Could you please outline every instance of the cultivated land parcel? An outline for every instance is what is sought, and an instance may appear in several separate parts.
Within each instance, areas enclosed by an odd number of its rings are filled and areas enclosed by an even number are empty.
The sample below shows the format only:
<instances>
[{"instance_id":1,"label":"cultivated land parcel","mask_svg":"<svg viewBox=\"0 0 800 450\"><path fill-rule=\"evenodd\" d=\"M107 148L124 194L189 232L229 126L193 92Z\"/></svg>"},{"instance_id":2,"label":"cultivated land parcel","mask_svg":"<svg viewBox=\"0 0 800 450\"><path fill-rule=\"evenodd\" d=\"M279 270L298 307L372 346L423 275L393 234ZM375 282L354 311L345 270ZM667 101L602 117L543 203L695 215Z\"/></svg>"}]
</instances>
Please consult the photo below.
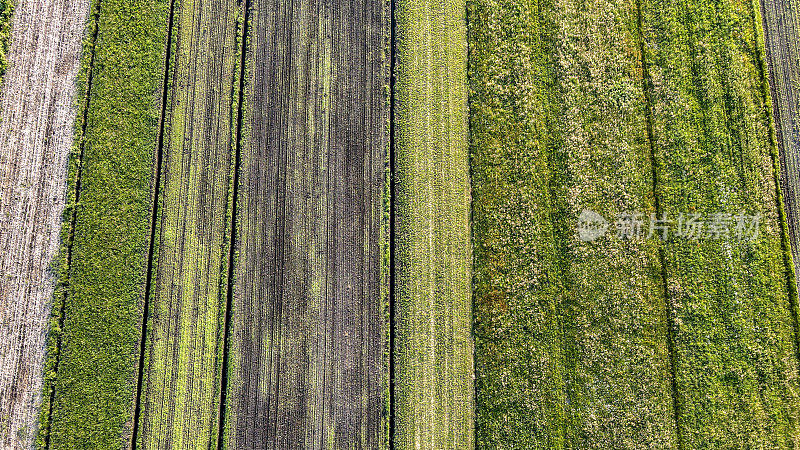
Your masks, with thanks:
<instances>
[{"instance_id":1,"label":"cultivated land parcel","mask_svg":"<svg viewBox=\"0 0 800 450\"><path fill-rule=\"evenodd\" d=\"M0 106L0 448L421 448L793 448L800 445L798 306L792 252L797 256L799 24L796 1L688 0L391 0L318 1L306 0L23 0L0 5L0 62L6 64ZM719 234L697 240L676 235L647 237L649 218L677 220L679 212L710 218L718 214L759 216L759 234L751 241ZM592 241L577 232L590 210L609 220L607 234ZM619 237L615 218L640 212L645 236Z\"/></svg>"}]
</instances>

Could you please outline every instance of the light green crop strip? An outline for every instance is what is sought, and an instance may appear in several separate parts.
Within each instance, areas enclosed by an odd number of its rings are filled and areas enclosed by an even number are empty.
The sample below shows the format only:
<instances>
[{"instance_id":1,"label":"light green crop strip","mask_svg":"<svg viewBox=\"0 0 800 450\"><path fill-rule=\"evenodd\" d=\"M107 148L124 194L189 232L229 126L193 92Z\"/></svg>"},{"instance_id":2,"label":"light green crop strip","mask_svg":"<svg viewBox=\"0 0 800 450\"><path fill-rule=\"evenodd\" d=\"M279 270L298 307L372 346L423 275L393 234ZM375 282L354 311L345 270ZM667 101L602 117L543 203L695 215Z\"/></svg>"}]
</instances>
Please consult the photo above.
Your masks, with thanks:
<instances>
[{"instance_id":1,"label":"light green crop strip","mask_svg":"<svg viewBox=\"0 0 800 450\"><path fill-rule=\"evenodd\" d=\"M656 241L621 239L614 224L620 214L638 212L644 220L655 211L635 2L530 1L522 2L482 0L470 2L471 149L474 193L475 259L477 434L478 448L521 448L668 447L676 442L663 287ZM597 213L609 222L605 235L591 241L580 239L578 224L584 211Z\"/></svg>"},{"instance_id":2,"label":"light green crop strip","mask_svg":"<svg viewBox=\"0 0 800 450\"><path fill-rule=\"evenodd\" d=\"M460 0L400 0L396 3L395 168L395 333L395 448L448 449L469 449L474 445L473 418L473 346L471 334L471 297L470 188L468 167L465 3Z\"/></svg>"},{"instance_id":3,"label":"light green crop strip","mask_svg":"<svg viewBox=\"0 0 800 450\"><path fill-rule=\"evenodd\" d=\"M208 448L216 445L218 431L223 323L225 313L227 280L220 279L226 272L227 259L229 191L231 186L233 133L231 114L237 110L232 107L238 62L239 2L223 0L180 0L176 12L176 32L175 77L172 83L173 94L167 106L170 112L165 135L163 170L163 194L157 272L154 279L150 321L148 325L148 365L142 393L141 442L144 448L161 448L168 445L178 448Z\"/></svg>"}]
</instances>

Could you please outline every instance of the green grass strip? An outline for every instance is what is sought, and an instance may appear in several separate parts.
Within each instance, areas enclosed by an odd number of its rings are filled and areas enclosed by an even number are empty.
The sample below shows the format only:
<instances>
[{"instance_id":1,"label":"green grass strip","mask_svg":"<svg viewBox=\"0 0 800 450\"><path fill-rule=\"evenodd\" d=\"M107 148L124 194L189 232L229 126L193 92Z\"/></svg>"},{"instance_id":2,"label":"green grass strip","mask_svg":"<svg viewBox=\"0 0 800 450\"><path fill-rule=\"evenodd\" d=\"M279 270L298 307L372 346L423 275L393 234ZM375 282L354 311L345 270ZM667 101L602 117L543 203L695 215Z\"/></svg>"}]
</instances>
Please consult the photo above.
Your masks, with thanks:
<instances>
[{"instance_id":1,"label":"green grass strip","mask_svg":"<svg viewBox=\"0 0 800 450\"><path fill-rule=\"evenodd\" d=\"M563 448L565 443L565 398L563 346L559 310L564 288L553 217L549 162L551 149L558 144L556 135L549 131L558 115L557 94L553 72L554 21L551 13L539 13L540 9L552 12L553 3L478 0L469 2L470 57L469 61L471 164L473 190L475 363L476 367L476 432L478 448Z\"/></svg>"},{"instance_id":2,"label":"green grass strip","mask_svg":"<svg viewBox=\"0 0 800 450\"><path fill-rule=\"evenodd\" d=\"M592 448L601 444L616 448L633 446L670 447L676 442L663 286L657 247L652 241L619 239L613 222L624 212L638 212L647 217L655 211L638 37L636 4L630 1L603 3L583 1L551 2L472 1L470 5L470 58L472 163L474 196L477 431L478 448ZM578 219L585 209L596 212L611 222L606 235L592 242L580 241L577 232Z\"/></svg>"},{"instance_id":3,"label":"green grass strip","mask_svg":"<svg viewBox=\"0 0 800 450\"><path fill-rule=\"evenodd\" d=\"M398 0L396 4L395 167L395 332L395 444L398 448L461 449L473 447L473 347L471 333L470 183L468 166L465 3L461 0Z\"/></svg>"},{"instance_id":4,"label":"green grass strip","mask_svg":"<svg viewBox=\"0 0 800 450\"><path fill-rule=\"evenodd\" d=\"M82 110L78 113L76 147L70 166L70 187L74 191L80 174L79 204L68 205L65 217L70 217L75 207L75 224L66 223L64 237L70 236L69 228L74 225L74 239L64 243L72 246L71 266L62 266L60 280L66 293L63 312L63 327L59 329L57 319L51 331L47 380L55 386L51 418L44 416L41 430L50 434L40 436L40 445L48 441L50 448L123 448L129 444L137 377L137 366L153 198L153 175L160 116L169 2L160 0L138 0L134 6L129 1L102 0L102 6L93 1L94 15L101 12L95 36L94 25L90 28L85 46L80 86ZM60 356L57 374L52 360Z\"/></svg>"},{"instance_id":5,"label":"green grass strip","mask_svg":"<svg viewBox=\"0 0 800 450\"><path fill-rule=\"evenodd\" d=\"M9 47L9 43L11 36L11 24L14 8L13 0L2 0L0 3L0 82L2 82L2 78L5 73L7 66L7 54Z\"/></svg>"},{"instance_id":6,"label":"green grass strip","mask_svg":"<svg viewBox=\"0 0 800 450\"><path fill-rule=\"evenodd\" d=\"M673 240L665 247L667 285L674 328L679 430L684 448L794 448L798 442L798 366L792 305L791 268L784 256L782 219L775 173L775 151L768 96L764 95L763 70L760 60L760 17L753 2L737 0L642 1L642 28L651 89L653 141L657 176L657 194L665 212L701 213L707 220L717 213L761 215L759 234L754 241L739 242L735 239Z\"/></svg>"}]
</instances>

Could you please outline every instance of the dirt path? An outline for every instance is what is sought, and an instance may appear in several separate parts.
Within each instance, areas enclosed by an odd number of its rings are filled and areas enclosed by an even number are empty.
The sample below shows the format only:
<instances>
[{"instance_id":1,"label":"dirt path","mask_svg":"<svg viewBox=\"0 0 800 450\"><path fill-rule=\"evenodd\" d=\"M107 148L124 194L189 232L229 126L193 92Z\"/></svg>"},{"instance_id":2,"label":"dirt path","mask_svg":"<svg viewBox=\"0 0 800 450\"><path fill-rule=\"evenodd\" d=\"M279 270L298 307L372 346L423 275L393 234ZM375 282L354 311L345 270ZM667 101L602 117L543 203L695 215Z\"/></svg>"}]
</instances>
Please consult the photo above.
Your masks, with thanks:
<instances>
[{"instance_id":1,"label":"dirt path","mask_svg":"<svg viewBox=\"0 0 800 450\"><path fill-rule=\"evenodd\" d=\"M29 446L35 429L42 380L41 375L54 278L49 267L58 250L62 211L65 205L67 161L73 142L74 99L82 38L88 7L87 0L21 0L16 6L12 28L12 40L8 55L9 66L5 76L0 101L0 274L0 364L0 448L23 448Z\"/></svg>"}]
</instances>

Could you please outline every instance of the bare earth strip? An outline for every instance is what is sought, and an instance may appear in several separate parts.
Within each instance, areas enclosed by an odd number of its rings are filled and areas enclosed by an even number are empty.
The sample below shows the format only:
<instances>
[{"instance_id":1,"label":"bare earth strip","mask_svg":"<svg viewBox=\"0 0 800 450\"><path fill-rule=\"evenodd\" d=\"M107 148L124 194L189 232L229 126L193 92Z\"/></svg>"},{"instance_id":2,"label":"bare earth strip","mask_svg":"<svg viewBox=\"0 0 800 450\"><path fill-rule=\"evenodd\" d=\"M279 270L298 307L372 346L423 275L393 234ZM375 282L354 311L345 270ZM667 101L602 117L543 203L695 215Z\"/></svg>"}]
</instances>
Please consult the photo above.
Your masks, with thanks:
<instances>
[{"instance_id":1,"label":"bare earth strip","mask_svg":"<svg viewBox=\"0 0 800 450\"><path fill-rule=\"evenodd\" d=\"M140 448L212 448L217 441L224 315L228 256L226 244L230 231L226 223L229 212L234 130L238 59L237 46L239 2L228 0L181 0L176 5L174 37L175 55L164 140L160 219L156 269L147 328L146 371L141 396Z\"/></svg>"},{"instance_id":2,"label":"bare earth strip","mask_svg":"<svg viewBox=\"0 0 800 450\"><path fill-rule=\"evenodd\" d=\"M253 0L246 64L246 94L236 237L238 259L235 268L230 344L231 348L227 448L281 449L286 448L384 448L387 441L385 315L381 286L381 234L385 163L388 138L387 60L388 4L385 0L317 1Z\"/></svg>"},{"instance_id":3,"label":"bare earth strip","mask_svg":"<svg viewBox=\"0 0 800 450\"><path fill-rule=\"evenodd\" d=\"M25 448L31 445L41 397L43 364L47 328L54 285L54 277L50 265L59 248L59 237L67 187L67 160L73 145L74 101L81 45L89 3L85 0L20 0L16 5L12 28L13 37L8 54L8 66L0 99L0 251L0 394L0 448Z\"/></svg>"}]
</instances>

